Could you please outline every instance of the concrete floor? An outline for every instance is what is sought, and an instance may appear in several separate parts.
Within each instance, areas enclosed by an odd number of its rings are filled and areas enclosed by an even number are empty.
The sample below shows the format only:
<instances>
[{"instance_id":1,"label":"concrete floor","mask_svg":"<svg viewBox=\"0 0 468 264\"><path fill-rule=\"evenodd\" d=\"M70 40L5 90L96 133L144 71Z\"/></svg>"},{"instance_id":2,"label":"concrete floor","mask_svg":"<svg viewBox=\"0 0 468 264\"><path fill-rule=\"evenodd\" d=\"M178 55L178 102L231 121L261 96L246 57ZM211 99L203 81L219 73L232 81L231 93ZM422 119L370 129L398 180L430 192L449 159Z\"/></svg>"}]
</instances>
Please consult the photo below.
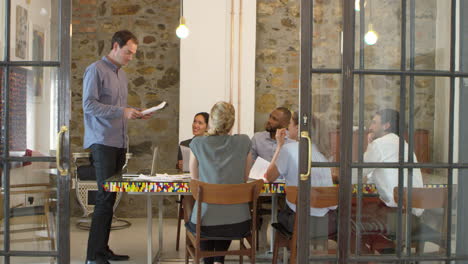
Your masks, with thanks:
<instances>
[{"instance_id":1,"label":"concrete floor","mask_svg":"<svg viewBox=\"0 0 468 264\"><path fill-rule=\"evenodd\" d=\"M128 219L132 225L128 228L117 230L112 230L110 238L110 246L113 251L119 254L127 254L131 257L129 261L112 262L120 264L143 264L147 263L147 227L146 218L133 218ZM181 248L179 251L175 251L176 219L164 219L164 230L163 259L162 264L173 263L184 263L185 233L185 229L183 228L180 242ZM71 218L71 232L70 236L71 242L71 264L81 264L85 263L87 241L88 237L88 231L79 229L75 226L79 218ZM13 250L50 250L50 241L41 241L43 242L25 243L15 243L11 245ZM43 264L55 263L49 258L25 258L11 257L10 263L26 264L39 263ZM265 243L257 256L257 263L271 263L271 254L268 254L269 246ZM158 246L157 235L157 217L153 221L153 255L155 254ZM426 250L437 251L438 248L430 243L426 243ZM229 259L225 263L239 263L238 257ZM336 244L330 241L329 249L336 249ZM261 238L261 241L269 241L269 236ZM243 263L250 263L249 259L245 258ZM238 244L233 243L233 248L238 248ZM0 264L3 264L3 259L0 257ZM16 235L11 238L21 238ZM278 264L282 264L281 260L279 260ZM430 263L440 263L435 261ZM265 233L269 234L269 232L260 232ZM280 254L284 252L280 251Z\"/></svg>"}]
</instances>

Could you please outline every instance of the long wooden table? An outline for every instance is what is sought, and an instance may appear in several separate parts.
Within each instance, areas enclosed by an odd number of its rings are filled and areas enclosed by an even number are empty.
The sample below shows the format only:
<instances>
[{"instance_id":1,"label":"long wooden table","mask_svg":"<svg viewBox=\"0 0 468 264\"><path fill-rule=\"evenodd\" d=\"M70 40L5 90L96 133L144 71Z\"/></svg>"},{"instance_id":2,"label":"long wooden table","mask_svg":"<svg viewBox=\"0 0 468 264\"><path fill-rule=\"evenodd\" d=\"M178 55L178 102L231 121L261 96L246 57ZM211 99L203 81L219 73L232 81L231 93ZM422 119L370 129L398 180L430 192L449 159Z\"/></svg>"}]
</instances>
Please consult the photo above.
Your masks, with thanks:
<instances>
[{"instance_id":1,"label":"long wooden table","mask_svg":"<svg viewBox=\"0 0 468 264\"><path fill-rule=\"evenodd\" d=\"M126 192L130 194L140 194L147 195L147 228L148 232L147 237L147 254L148 256L147 263L157 263L160 259L163 248L163 234L162 230L163 222L163 214L164 206L162 196L169 195L190 195L189 179L174 181L157 181L145 179L121 177L122 176L114 176L105 181L104 186L104 190L110 192ZM272 202L271 213L272 215L272 222L277 222L277 200L279 195L284 195L285 182L275 182L273 183L264 183L260 196L272 196ZM152 201L150 196L155 195L159 197L158 204L158 240L159 242L157 252L153 260L152 253ZM362 188L362 192L365 197L375 202L379 200L376 187L372 184L364 184ZM426 184L425 187L430 188L444 187L446 185L436 184ZM357 185L353 185L353 193L357 193ZM272 229L271 240L274 241L274 233ZM271 241L270 246L273 247L273 243Z\"/></svg>"},{"instance_id":2,"label":"long wooden table","mask_svg":"<svg viewBox=\"0 0 468 264\"><path fill-rule=\"evenodd\" d=\"M163 247L163 234L162 230L163 222L163 216L164 206L162 196L171 195L191 195L189 184L189 179L185 180L172 181L157 181L130 177L114 176L105 181L103 186L104 190L110 192L126 192L130 194L147 194L147 263L158 263L161 258ZM276 222L278 209L277 204L278 195L284 195L285 182L275 182L273 183L265 183L260 194L262 196L272 196L272 202L271 211L272 217L272 222ZM151 196L154 195L158 196L158 249L153 259L152 253L153 242L152 239L152 201ZM271 230L271 241L270 246L272 251L274 236L273 230Z\"/></svg>"}]
</instances>

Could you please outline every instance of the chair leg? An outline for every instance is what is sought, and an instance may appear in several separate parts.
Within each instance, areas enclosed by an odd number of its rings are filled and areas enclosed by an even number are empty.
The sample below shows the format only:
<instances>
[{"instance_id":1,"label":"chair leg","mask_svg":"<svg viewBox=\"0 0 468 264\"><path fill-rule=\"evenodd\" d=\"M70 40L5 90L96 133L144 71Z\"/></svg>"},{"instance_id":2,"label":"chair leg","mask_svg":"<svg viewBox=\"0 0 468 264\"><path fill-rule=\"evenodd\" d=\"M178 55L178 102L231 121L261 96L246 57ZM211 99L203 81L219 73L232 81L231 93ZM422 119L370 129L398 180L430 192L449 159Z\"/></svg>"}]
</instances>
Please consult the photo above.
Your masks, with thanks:
<instances>
[{"instance_id":1,"label":"chair leg","mask_svg":"<svg viewBox=\"0 0 468 264\"><path fill-rule=\"evenodd\" d=\"M189 253L187 245L186 244L185 255L185 264L188 264L189 262Z\"/></svg>"},{"instance_id":2,"label":"chair leg","mask_svg":"<svg viewBox=\"0 0 468 264\"><path fill-rule=\"evenodd\" d=\"M276 232L275 236L273 252L272 260L272 264L277 264L278 253L279 249L279 234L280 233Z\"/></svg>"},{"instance_id":3,"label":"chair leg","mask_svg":"<svg viewBox=\"0 0 468 264\"><path fill-rule=\"evenodd\" d=\"M180 203L179 206L177 224L176 244L176 251L180 250L179 249L180 236L181 224L182 219L184 219L182 203Z\"/></svg>"}]
</instances>

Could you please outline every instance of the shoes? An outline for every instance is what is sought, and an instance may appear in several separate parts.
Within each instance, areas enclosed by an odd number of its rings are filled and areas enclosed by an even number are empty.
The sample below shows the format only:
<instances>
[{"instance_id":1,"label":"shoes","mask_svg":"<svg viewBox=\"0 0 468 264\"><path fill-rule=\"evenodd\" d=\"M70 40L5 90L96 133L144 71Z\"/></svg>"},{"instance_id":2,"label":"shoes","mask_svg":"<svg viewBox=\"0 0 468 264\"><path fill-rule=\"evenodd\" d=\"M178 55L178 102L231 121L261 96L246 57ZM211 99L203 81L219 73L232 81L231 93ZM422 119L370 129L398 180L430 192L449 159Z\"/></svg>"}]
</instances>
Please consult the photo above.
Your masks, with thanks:
<instances>
[{"instance_id":1,"label":"shoes","mask_svg":"<svg viewBox=\"0 0 468 264\"><path fill-rule=\"evenodd\" d=\"M109 264L111 263L106 260L101 259L97 259L95 260L87 260L85 264Z\"/></svg>"},{"instance_id":2,"label":"shoes","mask_svg":"<svg viewBox=\"0 0 468 264\"><path fill-rule=\"evenodd\" d=\"M118 261L125 261L129 259L129 256L127 255L121 255L115 254L112 250L108 248L106 253L105 254L105 258L106 256L107 260Z\"/></svg>"}]
</instances>

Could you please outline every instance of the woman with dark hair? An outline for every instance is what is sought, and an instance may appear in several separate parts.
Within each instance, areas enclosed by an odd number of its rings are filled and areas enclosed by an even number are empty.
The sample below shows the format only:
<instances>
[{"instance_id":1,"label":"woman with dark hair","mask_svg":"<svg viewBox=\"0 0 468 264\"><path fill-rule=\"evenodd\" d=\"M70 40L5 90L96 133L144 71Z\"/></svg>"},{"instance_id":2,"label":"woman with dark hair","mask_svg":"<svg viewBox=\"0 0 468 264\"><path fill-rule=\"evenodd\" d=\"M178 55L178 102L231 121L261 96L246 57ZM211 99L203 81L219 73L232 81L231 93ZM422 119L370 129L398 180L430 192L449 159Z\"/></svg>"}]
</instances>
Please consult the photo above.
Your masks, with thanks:
<instances>
[{"instance_id":1,"label":"woman with dark hair","mask_svg":"<svg viewBox=\"0 0 468 264\"><path fill-rule=\"evenodd\" d=\"M193 120L192 127L193 138L186 140L182 141L179 146L178 155L178 161L177 166L176 164L177 169L182 170L184 169L183 164L183 158L182 151L180 147L181 146L183 146L189 148L189 145L194 137L200 136L203 136L206 132L208 128L209 116L209 114L205 112L200 112L195 115Z\"/></svg>"}]
</instances>

